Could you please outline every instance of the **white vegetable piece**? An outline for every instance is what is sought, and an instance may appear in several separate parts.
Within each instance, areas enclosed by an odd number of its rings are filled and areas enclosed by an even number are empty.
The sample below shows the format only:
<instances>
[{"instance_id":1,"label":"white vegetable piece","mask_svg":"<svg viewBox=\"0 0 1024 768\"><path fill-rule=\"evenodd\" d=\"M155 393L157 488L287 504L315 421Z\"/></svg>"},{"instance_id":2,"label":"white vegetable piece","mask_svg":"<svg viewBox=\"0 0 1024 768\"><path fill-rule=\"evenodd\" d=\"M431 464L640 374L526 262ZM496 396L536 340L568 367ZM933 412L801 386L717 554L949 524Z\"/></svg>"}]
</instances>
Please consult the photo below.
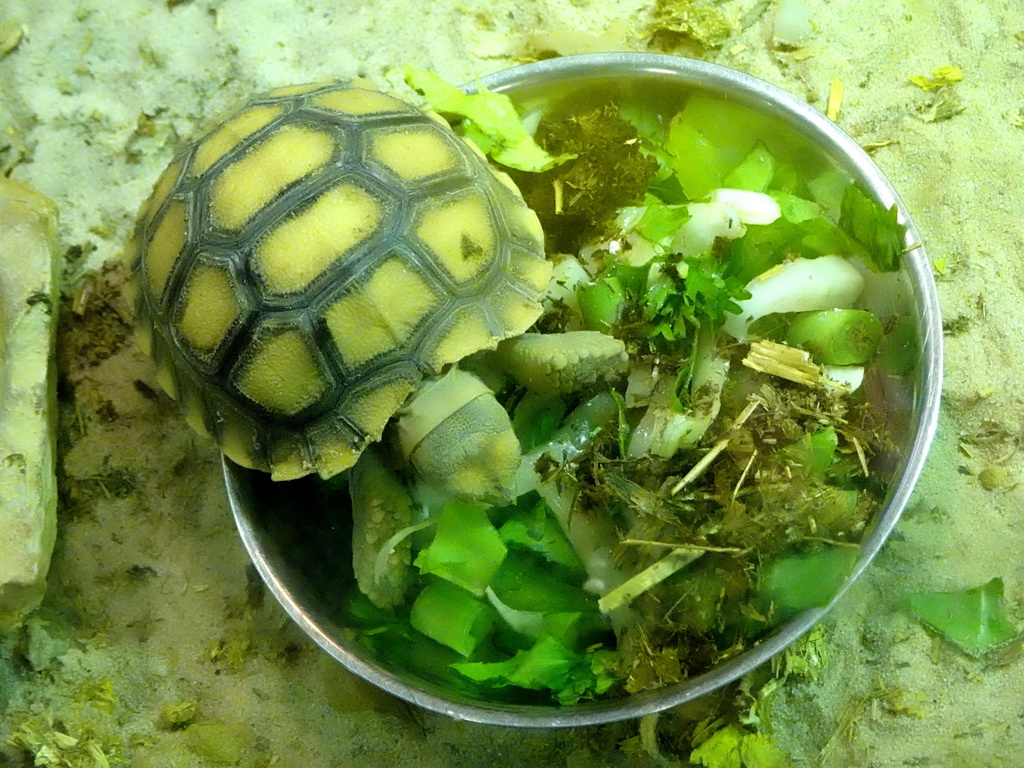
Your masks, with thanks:
<instances>
[{"instance_id":1,"label":"white vegetable piece","mask_svg":"<svg viewBox=\"0 0 1024 768\"><path fill-rule=\"evenodd\" d=\"M747 230L743 225L739 211L734 204L726 202L710 202L706 203L693 203L688 206L690 217L677 232L672 244L673 250L685 256L696 256L710 249L716 238L736 239L743 236Z\"/></svg>"},{"instance_id":2,"label":"white vegetable piece","mask_svg":"<svg viewBox=\"0 0 1024 768\"><path fill-rule=\"evenodd\" d=\"M515 609L509 606L500 599L489 585L485 590L485 595L488 600L509 626L518 632L528 637L536 639L540 637L543 632L544 613L537 611L526 611Z\"/></svg>"},{"instance_id":3,"label":"white vegetable piece","mask_svg":"<svg viewBox=\"0 0 1024 768\"><path fill-rule=\"evenodd\" d=\"M795 47L805 45L813 30L810 13L807 7L798 0L781 0L775 14L773 35L776 42L785 45Z\"/></svg>"},{"instance_id":4,"label":"white vegetable piece","mask_svg":"<svg viewBox=\"0 0 1024 768\"><path fill-rule=\"evenodd\" d=\"M610 246L609 250L623 263L632 267L640 267L650 263L653 258L663 253L664 249L660 246L647 240L635 232L629 232L619 241L612 241L611 246L617 242L621 245L617 251Z\"/></svg>"},{"instance_id":5,"label":"white vegetable piece","mask_svg":"<svg viewBox=\"0 0 1024 768\"><path fill-rule=\"evenodd\" d=\"M865 283L863 276L845 258L835 255L826 255L814 259L796 258L753 279L745 286L751 297L737 302L741 310L735 314L727 314L723 329L739 341L745 341L750 324L764 315L780 312L812 311L852 307L862 291Z\"/></svg>"},{"instance_id":6,"label":"white vegetable piece","mask_svg":"<svg viewBox=\"0 0 1024 768\"><path fill-rule=\"evenodd\" d=\"M712 202L724 203L733 206L743 224L767 225L772 223L780 217L781 209L777 201L769 195L763 193L738 189L721 188L713 190L709 195Z\"/></svg>"},{"instance_id":7,"label":"white vegetable piece","mask_svg":"<svg viewBox=\"0 0 1024 768\"><path fill-rule=\"evenodd\" d=\"M537 468L538 462L545 458L564 468L569 467L583 454L600 431L609 427L618 414L617 405L610 394L602 392L576 408L550 440L524 455L519 470L517 486L519 495L535 490L548 504L583 564L588 577L584 588L597 594L602 594L625 581L625 576L613 562L613 552L618 540L610 518L589 514L573 514L578 485L571 473L555 471L551 476L542 477Z\"/></svg>"},{"instance_id":8,"label":"white vegetable piece","mask_svg":"<svg viewBox=\"0 0 1024 768\"><path fill-rule=\"evenodd\" d=\"M632 433L628 449L629 457L654 455L669 459L681 449L695 446L719 414L721 393L728 376L729 359L707 353L699 359L690 389L698 394L683 413L678 411L671 405L671 392L674 382L671 378L664 378L659 381L646 412Z\"/></svg>"},{"instance_id":9,"label":"white vegetable piece","mask_svg":"<svg viewBox=\"0 0 1024 768\"><path fill-rule=\"evenodd\" d=\"M848 387L850 392L856 391L860 387L863 382L865 371L864 367L855 365L845 366L833 366L829 365L824 367L825 376L832 381Z\"/></svg>"},{"instance_id":10,"label":"white vegetable piece","mask_svg":"<svg viewBox=\"0 0 1024 768\"><path fill-rule=\"evenodd\" d=\"M695 256L710 249L716 238L737 239L746 233L746 225L761 225L773 223L782 213L777 202L767 194L745 190L720 188L710 192L710 203L691 203L688 207L689 218L677 232L673 242L673 249L685 256Z\"/></svg>"},{"instance_id":11,"label":"white vegetable piece","mask_svg":"<svg viewBox=\"0 0 1024 768\"><path fill-rule=\"evenodd\" d=\"M541 300L545 313L551 311L561 304L567 306L571 311L572 317L578 319L580 315L576 292L577 287L591 279L589 274L575 257L571 255L560 255L555 262L552 271L552 275L545 293Z\"/></svg>"}]
</instances>

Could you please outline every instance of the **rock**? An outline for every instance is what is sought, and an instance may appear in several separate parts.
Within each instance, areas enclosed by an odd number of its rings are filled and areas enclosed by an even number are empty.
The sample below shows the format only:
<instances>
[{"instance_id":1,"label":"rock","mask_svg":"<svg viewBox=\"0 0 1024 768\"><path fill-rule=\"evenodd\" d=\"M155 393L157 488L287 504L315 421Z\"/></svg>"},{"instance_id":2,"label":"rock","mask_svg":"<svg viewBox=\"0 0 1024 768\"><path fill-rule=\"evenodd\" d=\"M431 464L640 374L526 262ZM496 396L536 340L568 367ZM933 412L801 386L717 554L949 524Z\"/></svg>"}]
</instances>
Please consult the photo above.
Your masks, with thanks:
<instances>
[{"instance_id":1,"label":"rock","mask_svg":"<svg viewBox=\"0 0 1024 768\"><path fill-rule=\"evenodd\" d=\"M16 626L41 602L56 532L55 428L56 413L54 361L55 325L57 310L57 212L55 203L22 183L0 177L0 321L0 532L0 631Z\"/></svg>"}]
</instances>

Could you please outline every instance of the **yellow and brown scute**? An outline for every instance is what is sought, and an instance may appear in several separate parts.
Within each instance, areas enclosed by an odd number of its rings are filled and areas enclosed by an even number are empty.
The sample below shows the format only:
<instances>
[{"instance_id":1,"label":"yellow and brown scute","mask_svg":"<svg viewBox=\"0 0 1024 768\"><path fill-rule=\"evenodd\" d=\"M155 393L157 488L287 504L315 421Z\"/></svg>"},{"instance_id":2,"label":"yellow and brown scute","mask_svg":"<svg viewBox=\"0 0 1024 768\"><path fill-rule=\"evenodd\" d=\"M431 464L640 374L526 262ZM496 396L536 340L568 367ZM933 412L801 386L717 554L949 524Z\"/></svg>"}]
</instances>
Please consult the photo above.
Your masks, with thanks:
<instances>
[{"instance_id":1,"label":"yellow and brown scute","mask_svg":"<svg viewBox=\"0 0 1024 768\"><path fill-rule=\"evenodd\" d=\"M317 83L274 90L256 97L178 155L157 182L142 210L129 249L142 340L156 360L162 386L179 401L194 428L213 435L231 460L287 480L316 471L326 477L351 466L367 445L380 439L386 423L423 379L472 353L525 331L541 313L538 300L551 276L539 224L507 176L493 169L480 153L457 137L442 120L361 81Z\"/></svg>"}]
</instances>

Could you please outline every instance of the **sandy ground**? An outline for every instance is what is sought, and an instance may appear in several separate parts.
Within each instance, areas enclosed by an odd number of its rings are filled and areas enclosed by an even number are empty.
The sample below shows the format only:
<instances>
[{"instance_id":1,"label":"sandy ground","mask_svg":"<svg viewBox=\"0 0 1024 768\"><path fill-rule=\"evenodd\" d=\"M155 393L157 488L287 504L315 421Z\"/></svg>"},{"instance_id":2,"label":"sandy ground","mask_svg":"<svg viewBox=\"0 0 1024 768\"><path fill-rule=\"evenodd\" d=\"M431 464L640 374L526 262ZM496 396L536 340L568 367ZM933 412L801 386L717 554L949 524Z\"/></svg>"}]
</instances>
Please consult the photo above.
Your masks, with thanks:
<instances>
[{"instance_id":1,"label":"sandy ground","mask_svg":"<svg viewBox=\"0 0 1024 768\"><path fill-rule=\"evenodd\" d=\"M653 3L638 0L405 0L118 2L4 0L0 20L25 26L23 39L0 60L0 169L34 186L60 204L68 302L60 319L61 525L46 602L24 628L0 641L0 742L26 729L60 731L78 739L79 754L105 754L111 765L150 766L563 766L647 765L619 745L638 731L635 723L560 732L511 731L465 724L411 709L347 674L295 629L255 582L230 518L214 446L190 432L155 382L152 367L134 346L119 310L119 276L100 267L119 252L138 206L181 138L240 97L271 85L361 74L384 87L401 89L401 64L410 62L458 82L535 56L552 45L562 53L605 47L646 50ZM846 84L839 124L862 143L889 142L873 156L901 193L924 236L936 270L946 329L945 396L939 433L912 504L876 564L825 622L827 663L814 680L791 678L772 701L770 730L796 766L1024 766L1024 662L1013 648L997 658L972 660L930 634L899 610L899 596L910 590L960 589L1002 576L1014 620L1024 619L1024 542L1019 371L1024 357L1024 290L1021 159L1024 154L1024 21L1019 0L884 0L868 4L804 0L816 26L804 52L780 51L770 41L774 5L735 0L717 6L736 23L723 47L677 49L751 72L823 107L834 77ZM932 97L907 81L946 63L961 66L965 79L954 87L964 112L935 123L919 118ZM32 765L23 748L0 746L0 766ZM986 491L977 478L984 469L1002 481ZM94 755L80 765L103 765Z\"/></svg>"}]
</instances>

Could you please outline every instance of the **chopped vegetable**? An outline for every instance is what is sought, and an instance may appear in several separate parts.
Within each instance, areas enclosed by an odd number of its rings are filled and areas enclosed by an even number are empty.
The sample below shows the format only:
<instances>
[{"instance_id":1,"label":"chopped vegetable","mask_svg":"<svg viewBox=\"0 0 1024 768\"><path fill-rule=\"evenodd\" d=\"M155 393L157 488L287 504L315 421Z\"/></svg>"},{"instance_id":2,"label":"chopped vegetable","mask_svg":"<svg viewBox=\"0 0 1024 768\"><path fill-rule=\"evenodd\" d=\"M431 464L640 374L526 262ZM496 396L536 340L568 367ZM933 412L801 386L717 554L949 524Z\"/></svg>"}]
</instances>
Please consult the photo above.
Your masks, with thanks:
<instances>
[{"instance_id":1,"label":"chopped vegetable","mask_svg":"<svg viewBox=\"0 0 1024 768\"><path fill-rule=\"evenodd\" d=\"M801 313L792 319L786 333L786 343L809 351L816 362L825 365L844 365L863 364L870 359L882 338L883 330L881 324L874 315L863 310L847 309L829 310Z\"/></svg>"},{"instance_id":2,"label":"chopped vegetable","mask_svg":"<svg viewBox=\"0 0 1024 768\"><path fill-rule=\"evenodd\" d=\"M499 529L499 534L502 540L508 547L522 549L536 553L552 563L559 565L582 574L583 568L578 556L545 502L537 496L523 496L524 500L536 499L536 503L526 511L507 520Z\"/></svg>"},{"instance_id":3,"label":"chopped vegetable","mask_svg":"<svg viewBox=\"0 0 1024 768\"><path fill-rule=\"evenodd\" d=\"M836 450L838 443L838 438L834 427L830 426L810 434L806 434L795 443L779 452L783 457L791 460L797 465L803 468L809 475L818 479L824 479L829 468L836 459Z\"/></svg>"},{"instance_id":4,"label":"chopped vegetable","mask_svg":"<svg viewBox=\"0 0 1024 768\"><path fill-rule=\"evenodd\" d=\"M551 155L538 146L526 129L509 97L492 92L478 84L476 94L467 94L429 71L406 65L405 80L413 88L423 94L429 103L440 112L464 118L463 130L466 137L497 162L512 168L534 172L544 171L574 158L572 154Z\"/></svg>"},{"instance_id":5,"label":"chopped vegetable","mask_svg":"<svg viewBox=\"0 0 1024 768\"><path fill-rule=\"evenodd\" d=\"M507 554L507 550L499 534L488 519L485 507L461 501L450 501L440 512L436 532L430 545L420 551L414 562L421 573L439 576L477 595L482 595Z\"/></svg>"},{"instance_id":6,"label":"chopped vegetable","mask_svg":"<svg viewBox=\"0 0 1024 768\"><path fill-rule=\"evenodd\" d=\"M490 633L495 621L492 608L461 587L445 581L437 581L425 587L419 594L412 606L409 619L412 627L426 636L466 657L470 656Z\"/></svg>"},{"instance_id":7,"label":"chopped vegetable","mask_svg":"<svg viewBox=\"0 0 1024 768\"><path fill-rule=\"evenodd\" d=\"M765 192L774 178L776 165L774 157L762 141L758 141L750 152L741 163L726 174L722 182L725 187L756 192Z\"/></svg>"},{"instance_id":8,"label":"chopped vegetable","mask_svg":"<svg viewBox=\"0 0 1024 768\"><path fill-rule=\"evenodd\" d=\"M632 227L647 240L665 249L670 246L676 234L691 216L689 205L663 203L656 197L652 195L645 198L644 206L633 209L639 212L639 219ZM626 230L631 228L624 222L619 224ZM624 208L623 212L631 209Z\"/></svg>"},{"instance_id":9,"label":"chopped vegetable","mask_svg":"<svg viewBox=\"0 0 1024 768\"><path fill-rule=\"evenodd\" d=\"M897 376L908 374L917 364L921 355L915 318L908 316L896 316L890 324L880 342L877 352L877 358L880 369L888 375Z\"/></svg>"},{"instance_id":10,"label":"chopped vegetable","mask_svg":"<svg viewBox=\"0 0 1024 768\"><path fill-rule=\"evenodd\" d=\"M712 257L705 255L684 260L687 266L685 294L688 304L692 306L695 319L707 318L716 326L722 325L726 320L727 316L742 311L742 303L752 298L749 289L744 287L736 278L726 275L722 264Z\"/></svg>"},{"instance_id":11,"label":"chopped vegetable","mask_svg":"<svg viewBox=\"0 0 1024 768\"><path fill-rule=\"evenodd\" d=\"M732 189L727 186L712 191L710 197L712 202L723 203L733 206L741 222L747 225L753 224L764 225L773 223L781 214L781 209L778 203L770 196L758 190L752 190L745 188Z\"/></svg>"},{"instance_id":12,"label":"chopped vegetable","mask_svg":"<svg viewBox=\"0 0 1024 768\"><path fill-rule=\"evenodd\" d=\"M846 189L842 199L839 223L841 227L863 246L865 259L870 266L877 271L885 272L894 271L899 268L907 229L898 222L898 213L895 203L887 211L855 185L850 185Z\"/></svg>"},{"instance_id":13,"label":"chopped vegetable","mask_svg":"<svg viewBox=\"0 0 1024 768\"><path fill-rule=\"evenodd\" d=\"M773 610L781 617L789 617L809 609L827 605L841 584L851 572L858 556L857 549L849 547L827 547L810 553L790 555L767 563L762 570L758 592L758 599L765 608Z\"/></svg>"},{"instance_id":14,"label":"chopped vegetable","mask_svg":"<svg viewBox=\"0 0 1024 768\"><path fill-rule=\"evenodd\" d=\"M607 331L619 323L627 300L621 283L616 277L608 277L580 285L576 290L578 304L584 327L594 331Z\"/></svg>"},{"instance_id":15,"label":"chopped vegetable","mask_svg":"<svg viewBox=\"0 0 1024 768\"><path fill-rule=\"evenodd\" d=\"M763 316L771 313L849 308L854 304L864 285L864 279L847 260L839 256L823 256L816 259L795 259L749 282L746 287L749 297L738 301L738 311L725 319L724 330L741 342L745 340L750 323Z\"/></svg>"},{"instance_id":16,"label":"chopped vegetable","mask_svg":"<svg viewBox=\"0 0 1024 768\"><path fill-rule=\"evenodd\" d=\"M569 415L565 423L546 444L540 446L524 456L519 475L519 493L535 491L546 501L581 560L594 589L602 591L621 583L623 576L613 564L612 555L616 539L612 521L589 515L572 515L578 487L569 473L559 476L559 470L565 470L583 454L590 445L617 418L617 406L613 397L603 392L585 402ZM549 472L544 472L544 464L549 464Z\"/></svg>"},{"instance_id":17,"label":"chopped vegetable","mask_svg":"<svg viewBox=\"0 0 1024 768\"><path fill-rule=\"evenodd\" d=\"M1003 600L1003 580L997 576L982 586L957 592L931 592L911 593L904 596L903 603L912 615L970 655L980 657L1005 645L1018 636L1017 629L1007 615Z\"/></svg>"},{"instance_id":18,"label":"chopped vegetable","mask_svg":"<svg viewBox=\"0 0 1024 768\"><path fill-rule=\"evenodd\" d=\"M634 430L629 443L628 456L641 457L649 454L671 459L680 449L696 446L718 415L721 395L729 370L729 360L717 354L709 326L703 333L698 335L689 378L682 389L676 384L664 378L655 388L646 411Z\"/></svg>"},{"instance_id":19,"label":"chopped vegetable","mask_svg":"<svg viewBox=\"0 0 1024 768\"><path fill-rule=\"evenodd\" d=\"M690 753L689 759L690 763L710 768L789 768L790 763L770 738L764 734L748 732L738 725L729 724L716 731Z\"/></svg>"},{"instance_id":20,"label":"chopped vegetable","mask_svg":"<svg viewBox=\"0 0 1024 768\"><path fill-rule=\"evenodd\" d=\"M558 427L566 412L565 400L556 395L543 395L527 392L515 408L512 418L513 428L524 452L528 452L549 439Z\"/></svg>"},{"instance_id":21,"label":"chopped vegetable","mask_svg":"<svg viewBox=\"0 0 1024 768\"><path fill-rule=\"evenodd\" d=\"M665 148L669 156L669 162L684 193L690 200L701 200L713 189L722 186L722 179L726 169L724 161L715 145L701 131L677 118L670 124Z\"/></svg>"},{"instance_id":22,"label":"chopped vegetable","mask_svg":"<svg viewBox=\"0 0 1024 768\"><path fill-rule=\"evenodd\" d=\"M517 653L513 658L500 662L478 662L453 664L453 669L477 683L491 687L513 686L533 690L551 690L561 704L574 704L583 699L592 699L607 691L615 684L614 669L615 657L610 651L582 654L573 651L553 637L545 637L528 650Z\"/></svg>"}]
</instances>

